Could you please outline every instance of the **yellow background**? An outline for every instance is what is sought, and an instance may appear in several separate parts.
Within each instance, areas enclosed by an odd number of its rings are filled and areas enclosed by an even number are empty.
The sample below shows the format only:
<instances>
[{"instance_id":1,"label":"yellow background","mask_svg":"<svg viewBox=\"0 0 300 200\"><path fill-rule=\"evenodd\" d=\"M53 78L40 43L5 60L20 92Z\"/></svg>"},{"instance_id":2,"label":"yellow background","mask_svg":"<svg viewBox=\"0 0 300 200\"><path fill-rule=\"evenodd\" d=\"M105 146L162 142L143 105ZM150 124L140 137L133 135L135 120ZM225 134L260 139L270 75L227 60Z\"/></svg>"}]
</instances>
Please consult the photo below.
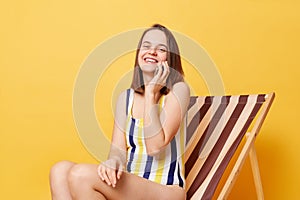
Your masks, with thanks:
<instances>
[{"instance_id":1,"label":"yellow background","mask_svg":"<svg viewBox=\"0 0 300 200\"><path fill-rule=\"evenodd\" d=\"M256 145L265 195L265 199L298 199L300 195L299 151L300 141L298 116L300 111L299 96L300 63L299 58L300 36L300 3L295 0L277 0L185 1L174 0L164 1L84 1L30 0L28 1L6 1L1 3L0 12L0 43L1 47L0 72L0 184L0 199L50 199L48 176L51 165L60 160L68 160L93 163L97 162L86 150L81 143L74 125L72 110L72 95L74 83L82 62L97 45L120 32L161 23L192 38L205 48L218 67L223 80L226 94L238 94L268 92L276 91L276 99L257 140ZM247 161L234 187L229 199L255 199L255 193L248 160ZM198 81L203 87L196 90L199 95L207 95L207 89L200 79L187 74L188 81L194 84ZM132 65L133 60L123 58L113 64ZM111 121L104 121L107 127L111 127ZM116 79L117 73L110 75Z\"/></svg>"}]
</instances>

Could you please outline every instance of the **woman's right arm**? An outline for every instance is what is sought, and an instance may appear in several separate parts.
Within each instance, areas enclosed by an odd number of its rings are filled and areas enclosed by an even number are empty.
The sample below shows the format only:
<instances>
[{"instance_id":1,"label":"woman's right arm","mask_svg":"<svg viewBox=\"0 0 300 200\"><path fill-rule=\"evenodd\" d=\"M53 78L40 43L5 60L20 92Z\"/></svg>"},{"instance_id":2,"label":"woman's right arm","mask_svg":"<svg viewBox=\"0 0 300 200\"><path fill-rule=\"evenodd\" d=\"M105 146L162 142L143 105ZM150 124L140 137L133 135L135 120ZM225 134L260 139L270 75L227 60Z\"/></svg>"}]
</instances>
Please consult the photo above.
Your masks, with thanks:
<instances>
[{"instance_id":1,"label":"woman's right arm","mask_svg":"<svg viewBox=\"0 0 300 200\"><path fill-rule=\"evenodd\" d=\"M126 154L127 156L126 147L125 131L126 123L126 90L119 95L116 106L114 119L114 123L112 139L108 160L100 164L98 168L98 173L101 179L109 185L115 187L117 180L121 178L122 172L126 163Z\"/></svg>"}]
</instances>

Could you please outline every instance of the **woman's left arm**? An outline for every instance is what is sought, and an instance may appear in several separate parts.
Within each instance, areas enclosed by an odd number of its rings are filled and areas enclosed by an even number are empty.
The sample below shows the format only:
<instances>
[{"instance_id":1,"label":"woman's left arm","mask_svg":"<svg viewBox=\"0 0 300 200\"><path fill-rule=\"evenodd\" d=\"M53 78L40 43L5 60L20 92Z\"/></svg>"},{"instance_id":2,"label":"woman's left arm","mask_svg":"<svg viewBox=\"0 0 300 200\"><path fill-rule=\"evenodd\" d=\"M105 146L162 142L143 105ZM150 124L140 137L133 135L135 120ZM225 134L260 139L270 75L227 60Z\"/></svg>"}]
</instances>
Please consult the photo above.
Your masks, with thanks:
<instances>
[{"instance_id":1,"label":"woman's left arm","mask_svg":"<svg viewBox=\"0 0 300 200\"><path fill-rule=\"evenodd\" d=\"M176 134L186 113L188 106L190 98L190 92L189 88L185 82L179 82L174 85L172 89L166 97L164 106L161 112L159 110L159 106L155 100L155 96L150 94L150 95L145 94L146 101L145 105L144 120L144 131L147 154L152 156L156 154L168 144L171 143L170 142Z\"/></svg>"}]
</instances>

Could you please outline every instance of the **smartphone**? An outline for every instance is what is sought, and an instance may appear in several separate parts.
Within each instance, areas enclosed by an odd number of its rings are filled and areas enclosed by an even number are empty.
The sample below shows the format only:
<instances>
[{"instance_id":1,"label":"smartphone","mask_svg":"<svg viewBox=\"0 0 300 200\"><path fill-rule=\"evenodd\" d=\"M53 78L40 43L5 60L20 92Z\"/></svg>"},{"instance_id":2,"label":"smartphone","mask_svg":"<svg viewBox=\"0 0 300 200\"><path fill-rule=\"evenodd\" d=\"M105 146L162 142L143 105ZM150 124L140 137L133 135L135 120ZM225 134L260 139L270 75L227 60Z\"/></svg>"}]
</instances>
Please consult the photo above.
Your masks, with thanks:
<instances>
[{"instance_id":1,"label":"smartphone","mask_svg":"<svg viewBox=\"0 0 300 200\"><path fill-rule=\"evenodd\" d=\"M157 67L154 74L156 75L157 74L159 69L157 68L159 67ZM164 72L164 66L162 64L162 72Z\"/></svg>"}]
</instances>

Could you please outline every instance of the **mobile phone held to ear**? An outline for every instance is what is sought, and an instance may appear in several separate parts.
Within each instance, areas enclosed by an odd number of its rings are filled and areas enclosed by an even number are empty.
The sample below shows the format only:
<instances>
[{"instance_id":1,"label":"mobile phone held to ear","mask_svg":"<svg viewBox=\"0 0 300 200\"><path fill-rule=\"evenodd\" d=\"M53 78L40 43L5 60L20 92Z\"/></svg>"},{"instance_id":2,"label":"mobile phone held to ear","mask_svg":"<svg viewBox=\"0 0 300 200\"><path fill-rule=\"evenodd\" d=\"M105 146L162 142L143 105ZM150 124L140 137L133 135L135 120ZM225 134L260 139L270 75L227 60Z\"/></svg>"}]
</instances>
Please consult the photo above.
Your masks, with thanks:
<instances>
[{"instance_id":1,"label":"mobile phone held to ear","mask_svg":"<svg viewBox=\"0 0 300 200\"><path fill-rule=\"evenodd\" d=\"M156 67L154 74L155 75L157 75L158 71L158 67Z\"/></svg>"},{"instance_id":2,"label":"mobile phone held to ear","mask_svg":"<svg viewBox=\"0 0 300 200\"><path fill-rule=\"evenodd\" d=\"M157 66L155 70L155 74L154 72L155 75L158 73L159 67ZM164 66L162 64L162 72L164 72Z\"/></svg>"}]
</instances>

